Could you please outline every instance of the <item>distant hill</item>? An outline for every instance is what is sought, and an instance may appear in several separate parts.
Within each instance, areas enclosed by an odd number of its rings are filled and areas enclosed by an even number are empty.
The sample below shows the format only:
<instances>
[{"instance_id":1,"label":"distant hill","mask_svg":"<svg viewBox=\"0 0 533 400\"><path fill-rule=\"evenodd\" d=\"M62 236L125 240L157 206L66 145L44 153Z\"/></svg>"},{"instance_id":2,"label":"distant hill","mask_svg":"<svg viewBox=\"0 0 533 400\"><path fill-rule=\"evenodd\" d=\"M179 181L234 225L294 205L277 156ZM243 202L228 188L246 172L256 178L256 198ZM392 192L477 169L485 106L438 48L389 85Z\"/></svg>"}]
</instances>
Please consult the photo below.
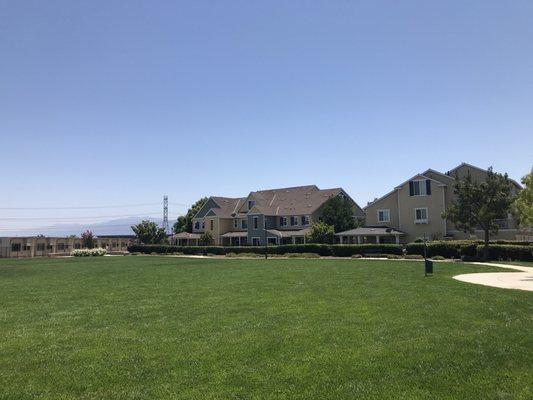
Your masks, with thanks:
<instances>
[{"instance_id":1,"label":"distant hill","mask_svg":"<svg viewBox=\"0 0 533 400\"><path fill-rule=\"evenodd\" d=\"M136 224L143 220L150 220L162 227L162 218L144 217L127 217L118 219L95 223L77 223L59 224L44 226L40 228L29 230L25 230L1 231L0 236L33 236L41 234L45 236L60 236L79 235L87 229L91 230L96 236L101 235L132 235L131 226ZM170 225L174 222L169 221Z\"/></svg>"}]
</instances>

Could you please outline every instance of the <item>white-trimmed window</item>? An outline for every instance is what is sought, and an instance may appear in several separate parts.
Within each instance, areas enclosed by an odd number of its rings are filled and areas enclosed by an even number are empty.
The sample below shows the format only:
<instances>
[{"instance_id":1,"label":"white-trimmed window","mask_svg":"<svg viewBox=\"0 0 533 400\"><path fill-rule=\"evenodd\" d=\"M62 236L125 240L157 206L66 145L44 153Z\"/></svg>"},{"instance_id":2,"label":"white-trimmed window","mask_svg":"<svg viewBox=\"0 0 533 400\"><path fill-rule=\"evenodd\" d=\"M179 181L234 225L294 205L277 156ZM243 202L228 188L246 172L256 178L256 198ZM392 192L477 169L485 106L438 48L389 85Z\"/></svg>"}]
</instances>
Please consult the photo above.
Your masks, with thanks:
<instances>
[{"instance_id":1,"label":"white-trimmed window","mask_svg":"<svg viewBox=\"0 0 533 400\"><path fill-rule=\"evenodd\" d=\"M377 211L377 216L378 222L390 222L390 210L388 209L382 209Z\"/></svg>"},{"instance_id":2,"label":"white-trimmed window","mask_svg":"<svg viewBox=\"0 0 533 400\"><path fill-rule=\"evenodd\" d=\"M254 229L258 229L258 217L253 217L253 227Z\"/></svg>"},{"instance_id":3,"label":"white-trimmed window","mask_svg":"<svg viewBox=\"0 0 533 400\"><path fill-rule=\"evenodd\" d=\"M205 229L205 221L202 221L202 229Z\"/></svg>"},{"instance_id":4,"label":"white-trimmed window","mask_svg":"<svg viewBox=\"0 0 533 400\"><path fill-rule=\"evenodd\" d=\"M302 221L302 225L305 226L309 225L310 221L310 219L308 215L305 215L301 217Z\"/></svg>"},{"instance_id":5,"label":"white-trimmed window","mask_svg":"<svg viewBox=\"0 0 533 400\"><path fill-rule=\"evenodd\" d=\"M296 216L291 216L290 218L290 222L291 226L295 226L298 225L298 217Z\"/></svg>"},{"instance_id":6,"label":"white-trimmed window","mask_svg":"<svg viewBox=\"0 0 533 400\"><path fill-rule=\"evenodd\" d=\"M247 229L247 221L248 220L245 219L241 220L241 229Z\"/></svg>"},{"instance_id":7,"label":"white-trimmed window","mask_svg":"<svg viewBox=\"0 0 533 400\"><path fill-rule=\"evenodd\" d=\"M260 238L258 237L252 237L252 246L259 246L260 244Z\"/></svg>"},{"instance_id":8,"label":"white-trimmed window","mask_svg":"<svg viewBox=\"0 0 533 400\"><path fill-rule=\"evenodd\" d=\"M428 208L415 208L415 220L414 222L419 224L428 223Z\"/></svg>"},{"instance_id":9,"label":"white-trimmed window","mask_svg":"<svg viewBox=\"0 0 533 400\"><path fill-rule=\"evenodd\" d=\"M280 217L280 226L285 227L288 225L287 221L287 217Z\"/></svg>"},{"instance_id":10,"label":"white-trimmed window","mask_svg":"<svg viewBox=\"0 0 533 400\"><path fill-rule=\"evenodd\" d=\"M255 200L249 200L248 203L248 210L250 210L254 207L256 203Z\"/></svg>"},{"instance_id":11,"label":"white-trimmed window","mask_svg":"<svg viewBox=\"0 0 533 400\"><path fill-rule=\"evenodd\" d=\"M199 230L200 228L200 223L199 221L195 221L194 225L194 229Z\"/></svg>"}]
</instances>

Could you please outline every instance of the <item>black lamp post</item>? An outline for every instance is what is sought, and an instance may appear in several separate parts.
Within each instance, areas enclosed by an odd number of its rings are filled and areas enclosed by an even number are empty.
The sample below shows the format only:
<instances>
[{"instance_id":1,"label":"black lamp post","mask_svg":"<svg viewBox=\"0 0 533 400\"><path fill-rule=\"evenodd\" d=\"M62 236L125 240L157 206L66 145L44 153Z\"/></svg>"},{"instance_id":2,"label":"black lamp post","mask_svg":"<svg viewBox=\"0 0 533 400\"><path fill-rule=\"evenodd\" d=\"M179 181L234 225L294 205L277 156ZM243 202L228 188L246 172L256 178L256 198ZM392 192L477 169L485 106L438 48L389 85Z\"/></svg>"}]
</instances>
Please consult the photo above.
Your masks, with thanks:
<instances>
[{"instance_id":1,"label":"black lamp post","mask_svg":"<svg viewBox=\"0 0 533 400\"><path fill-rule=\"evenodd\" d=\"M264 222L265 238L265 259L268 259L268 237L267 224L266 219L264 214L263 217Z\"/></svg>"}]
</instances>

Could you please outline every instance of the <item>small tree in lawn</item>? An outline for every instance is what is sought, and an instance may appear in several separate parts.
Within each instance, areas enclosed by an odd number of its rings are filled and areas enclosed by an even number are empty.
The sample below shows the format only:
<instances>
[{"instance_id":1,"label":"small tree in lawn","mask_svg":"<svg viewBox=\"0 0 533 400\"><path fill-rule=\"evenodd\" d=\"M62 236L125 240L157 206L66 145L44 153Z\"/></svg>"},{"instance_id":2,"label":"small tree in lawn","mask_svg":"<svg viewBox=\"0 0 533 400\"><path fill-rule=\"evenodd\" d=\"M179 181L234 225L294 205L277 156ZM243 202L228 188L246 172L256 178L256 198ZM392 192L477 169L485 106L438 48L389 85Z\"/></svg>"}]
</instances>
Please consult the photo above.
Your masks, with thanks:
<instances>
[{"instance_id":1,"label":"small tree in lawn","mask_svg":"<svg viewBox=\"0 0 533 400\"><path fill-rule=\"evenodd\" d=\"M95 241L93 233L89 230L87 230L81 234L82 247L84 248L91 249L95 247Z\"/></svg>"},{"instance_id":2,"label":"small tree in lawn","mask_svg":"<svg viewBox=\"0 0 533 400\"><path fill-rule=\"evenodd\" d=\"M334 227L323 222L315 222L311 227L310 231L307 236L306 241L310 243L328 244L332 244L334 241L334 233L335 235Z\"/></svg>"},{"instance_id":3,"label":"small tree in lawn","mask_svg":"<svg viewBox=\"0 0 533 400\"><path fill-rule=\"evenodd\" d=\"M172 229L175 234L183 232L192 232L192 219L208 200L208 198L204 197L199 200L192 205L187 211L186 215L178 217L176 222L174 224Z\"/></svg>"},{"instance_id":4,"label":"small tree in lawn","mask_svg":"<svg viewBox=\"0 0 533 400\"><path fill-rule=\"evenodd\" d=\"M342 232L357 227L357 221L354 215L353 206L352 202L347 198L339 196L335 196L325 202L322 210L321 219L323 222L334 227L335 232Z\"/></svg>"},{"instance_id":5,"label":"small tree in lawn","mask_svg":"<svg viewBox=\"0 0 533 400\"><path fill-rule=\"evenodd\" d=\"M443 215L443 217L454 223L457 228L465 232L474 233L476 229L481 229L484 233L484 248L483 257L488 260L490 235L498 233L498 226L496 220L506 218L510 208L511 202L510 183L507 174L503 175L492 171L492 167L489 167L486 181L479 184L473 180L469 173L464 179L456 181L454 191L456 198L451 203L450 207Z\"/></svg>"},{"instance_id":6,"label":"small tree in lawn","mask_svg":"<svg viewBox=\"0 0 533 400\"><path fill-rule=\"evenodd\" d=\"M212 235L208 232L206 232L202 234L199 240L199 244L203 246L210 246L214 244L214 240Z\"/></svg>"},{"instance_id":7,"label":"small tree in lawn","mask_svg":"<svg viewBox=\"0 0 533 400\"><path fill-rule=\"evenodd\" d=\"M167 236L164 228L160 228L156 223L150 221L144 220L138 224L131 227L137 238L141 243L146 244L161 244L165 242L167 238Z\"/></svg>"},{"instance_id":8,"label":"small tree in lawn","mask_svg":"<svg viewBox=\"0 0 533 400\"><path fill-rule=\"evenodd\" d=\"M517 218L521 227L526 228L533 227L533 169L529 174L522 178L522 183L524 184L524 188L519 192L513 203L513 210L514 214Z\"/></svg>"}]
</instances>

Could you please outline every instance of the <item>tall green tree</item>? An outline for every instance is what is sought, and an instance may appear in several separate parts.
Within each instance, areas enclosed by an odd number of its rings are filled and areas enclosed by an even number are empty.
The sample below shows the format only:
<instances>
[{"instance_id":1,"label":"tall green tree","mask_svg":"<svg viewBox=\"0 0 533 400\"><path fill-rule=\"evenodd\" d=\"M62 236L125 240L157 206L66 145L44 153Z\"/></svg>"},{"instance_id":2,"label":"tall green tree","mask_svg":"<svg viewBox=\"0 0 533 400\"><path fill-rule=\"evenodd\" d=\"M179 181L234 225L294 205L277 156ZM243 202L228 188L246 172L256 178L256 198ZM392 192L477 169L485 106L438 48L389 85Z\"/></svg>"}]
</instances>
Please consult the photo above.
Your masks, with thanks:
<instances>
[{"instance_id":1,"label":"tall green tree","mask_svg":"<svg viewBox=\"0 0 533 400\"><path fill-rule=\"evenodd\" d=\"M212 235L208 232L206 232L202 234L199 240L199 244L203 246L210 246L214 244L214 240Z\"/></svg>"},{"instance_id":2,"label":"tall green tree","mask_svg":"<svg viewBox=\"0 0 533 400\"><path fill-rule=\"evenodd\" d=\"M331 198L325 202L322 211L321 220L328 225L333 225L335 232L341 232L352 229L358 226L358 222L354 215L353 204L349 199L339 196Z\"/></svg>"},{"instance_id":3,"label":"tall green tree","mask_svg":"<svg viewBox=\"0 0 533 400\"><path fill-rule=\"evenodd\" d=\"M335 231L333 226L329 225L324 222L316 222L311 226L310 231L306 237L306 241L310 243L329 244L333 244Z\"/></svg>"},{"instance_id":4,"label":"tall green tree","mask_svg":"<svg viewBox=\"0 0 533 400\"><path fill-rule=\"evenodd\" d=\"M131 227L137 238L142 244L161 244L166 242L167 236L164 228L159 227L155 222L144 220L138 224Z\"/></svg>"},{"instance_id":5,"label":"tall green tree","mask_svg":"<svg viewBox=\"0 0 533 400\"><path fill-rule=\"evenodd\" d=\"M89 229L81 234L82 247L84 248L91 249L95 247L95 239L93 234Z\"/></svg>"},{"instance_id":6,"label":"tall green tree","mask_svg":"<svg viewBox=\"0 0 533 400\"><path fill-rule=\"evenodd\" d=\"M443 213L443 217L454 223L457 228L465 232L474 233L476 229L481 229L484 233L484 258L488 260L490 235L498 233L498 227L497 220L507 218L508 213L512 202L510 182L508 176L493 172L492 167L490 167L485 181L481 183L472 180L472 178L469 173L464 179L457 179L455 184L454 191L456 198L452 201L450 206L447 211Z\"/></svg>"},{"instance_id":7,"label":"tall green tree","mask_svg":"<svg viewBox=\"0 0 533 400\"><path fill-rule=\"evenodd\" d=\"M173 225L173 231L175 234L183 232L192 232L192 219L196 214L204 205L208 200L207 196L199 200L192 205L187 211L186 215L178 217L176 222Z\"/></svg>"},{"instance_id":8,"label":"tall green tree","mask_svg":"<svg viewBox=\"0 0 533 400\"><path fill-rule=\"evenodd\" d=\"M513 203L513 213L517 218L521 227L528 228L533 227L533 168L530 173L522 178L522 183L524 187L518 194L515 199Z\"/></svg>"}]
</instances>

